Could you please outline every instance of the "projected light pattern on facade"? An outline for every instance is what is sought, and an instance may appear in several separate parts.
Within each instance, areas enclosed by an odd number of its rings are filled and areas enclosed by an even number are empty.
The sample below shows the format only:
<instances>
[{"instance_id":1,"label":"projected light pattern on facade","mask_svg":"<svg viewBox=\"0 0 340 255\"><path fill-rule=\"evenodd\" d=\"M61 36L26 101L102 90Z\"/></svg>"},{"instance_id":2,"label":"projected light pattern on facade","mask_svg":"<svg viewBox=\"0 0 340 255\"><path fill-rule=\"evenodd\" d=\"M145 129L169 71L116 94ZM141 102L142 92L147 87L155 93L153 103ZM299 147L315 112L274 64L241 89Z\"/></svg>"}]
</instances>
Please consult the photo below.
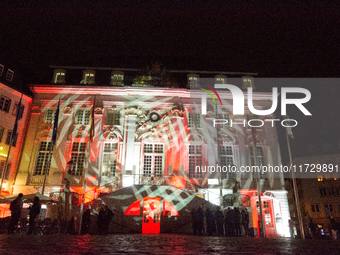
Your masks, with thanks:
<instances>
[{"instance_id":1,"label":"projected light pattern on facade","mask_svg":"<svg viewBox=\"0 0 340 255\"><path fill-rule=\"evenodd\" d=\"M60 99L60 109L57 142L53 150L50 169L47 179L46 192L58 197L65 174L68 169L67 163L72 159L75 164L72 169L71 190L78 194L78 205L81 198L86 169L88 171L85 194L85 202L100 201L104 204L109 204L113 201L119 203L119 210L122 216L128 207L140 199L140 214L133 208L130 216L137 225L142 223L143 207L147 212L150 205L144 207L143 198L160 198L159 207L162 215L161 207L166 207L164 200L174 207L179 216L174 216L172 212L170 218L185 219L192 200L201 197L202 201L196 205L209 201L208 206L225 204L229 196L235 194L235 184L239 190L247 190L250 197L256 196L255 192L256 186L253 176L200 172L195 171L197 166L215 166L218 161L220 165L252 165L254 156L251 152L253 141L251 131L242 127L222 127L218 134L212 122L216 114L226 119L244 119L248 116L233 116L230 111L233 102L227 98L227 91L219 92L223 103L216 113L210 108L208 103L206 117L199 113L201 96L188 89L149 87L76 86L55 84L55 85L35 85L31 87L35 95L31 119L27 130L27 140L23 150L23 155L16 181L15 192L23 192L28 189L39 189L42 185L44 175L48 165L48 145L51 140L54 115ZM279 148L275 129L258 129L257 144L257 159L274 165L281 163ZM284 188L283 178L272 178L270 175L261 180L261 191L271 191L284 207L287 205L286 196L280 193ZM253 94L254 100L265 107L269 103L270 93ZM89 152L88 147L90 135L90 117L94 108L94 138ZM252 206L241 201L246 201L242 192L237 191L240 195L236 202L240 206ZM288 222L289 212L285 209L280 216ZM121 193L127 189L134 190L130 195ZM165 193L171 186L171 194ZM155 192L149 187L157 187ZM102 193L108 193L107 197ZM160 224L162 230L162 218Z\"/></svg>"}]
</instances>

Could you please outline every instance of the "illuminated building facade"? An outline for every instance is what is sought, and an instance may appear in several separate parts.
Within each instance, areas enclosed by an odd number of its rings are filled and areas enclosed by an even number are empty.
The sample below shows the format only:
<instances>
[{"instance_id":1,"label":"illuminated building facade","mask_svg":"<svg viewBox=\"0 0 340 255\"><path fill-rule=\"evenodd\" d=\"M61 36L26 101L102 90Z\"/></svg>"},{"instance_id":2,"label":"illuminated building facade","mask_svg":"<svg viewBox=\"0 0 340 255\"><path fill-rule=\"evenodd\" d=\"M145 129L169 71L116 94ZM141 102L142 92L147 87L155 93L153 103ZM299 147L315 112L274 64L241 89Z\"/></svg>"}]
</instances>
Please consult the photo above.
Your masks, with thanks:
<instances>
[{"instance_id":1,"label":"illuminated building facade","mask_svg":"<svg viewBox=\"0 0 340 255\"><path fill-rule=\"evenodd\" d=\"M200 77L208 77L216 79L216 83L226 83L227 76L239 76L243 82L241 89L253 85L253 74L200 71L178 71L161 69L157 64L150 70L76 67L53 67L52 84L31 85L34 98L30 123L15 186L15 193L30 189L41 189L45 174L50 164L50 169L47 177L46 192L58 196L65 173L68 169L67 163L71 160L76 164L72 169L71 190L82 195L85 172L87 172L85 202L98 198L98 194L116 192L126 187L171 186L178 190L203 198L216 205L220 205L223 196L225 206L229 204L230 197L234 195L234 205L256 208L256 183L253 175L232 175L201 172L196 171L197 166L215 166L219 161L221 166L250 166L254 163L252 133L248 127L232 127L225 125L221 128L220 137L216 138L216 128L212 128L214 114L208 107L208 113L205 117L192 108L192 98L200 100L200 96L184 86L199 82ZM263 194L264 211L269 234L284 236L288 231L289 212L283 176L274 178L270 174L262 176L260 183ZM281 165L280 152L275 128L271 127L272 123L266 121L265 126L257 129L257 162L262 164ZM218 113L223 119L236 120L247 119L247 116L233 116L232 111L232 101L229 90L218 92L228 103L218 109ZM48 155L51 142L53 122L59 99L60 107L57 142L54 147L50 163ZM264 108L270 106L271 93L254 93L253 97L259 107ZM171 201L156 199L151 205L178 209ZM90 136L92 108L94 113L94 137L88 152ZM253 210L253 226L257 225L257 211ZM146 196L144 200L151 203ZM122 206L128 208L130 204Z\"/></svg>"},{"instance_id":2,"label":"illuminated building facade","mask_svg":"<svg viewBox=\"0 0 340 255\"><path fill-rule=\"evenodd\" d=\"M16 67L11 62L1 58L0 61L0 182L3 171L5 171L4 175L3 188L1 194L4 195L8 195L12 193L16 175L16 171L20 161L21 148L25 138L26 127L29 120L32 100L31 96L27 93L23 94L20 88L20 79ZM17 136L12 143L9 158L7 159L10 146L10 142L16 118L16 116L21 95L22 95L21 107L22 109L22 117L18 123ZM6 161L8 161L6 168Z\"/></svg>"},{"instance_id":3,"label":"illuminated building facade","mask_svg":"<svg viewBox=\"0 0 340 255\"><path fill-rule=\"evenodd\" d=\"M298 190L303 220L305 235L307 236L311 234L308 228L308 224L311 218L313 223L318 225L323 229L324 233L329 232L330 234L330 215L338 219L340 216L340 203L339 199L340 195L340 181L331 171L318 178L301 179L297 179ZM307 149L305 151L297 153L293 161L295 165L313 164L317 167L319 165L331 165L335 167L340 165L340 155L338 152L340 148L340 143L335 140L331 141L327 139L323 139L322 141L315 141L307 145ZM296 209L293 198L291 203L291 214L293 219L298 220L294 209ZM294 196L291 184L288 190L289 198Z\"/></svg>"}]
</instances>

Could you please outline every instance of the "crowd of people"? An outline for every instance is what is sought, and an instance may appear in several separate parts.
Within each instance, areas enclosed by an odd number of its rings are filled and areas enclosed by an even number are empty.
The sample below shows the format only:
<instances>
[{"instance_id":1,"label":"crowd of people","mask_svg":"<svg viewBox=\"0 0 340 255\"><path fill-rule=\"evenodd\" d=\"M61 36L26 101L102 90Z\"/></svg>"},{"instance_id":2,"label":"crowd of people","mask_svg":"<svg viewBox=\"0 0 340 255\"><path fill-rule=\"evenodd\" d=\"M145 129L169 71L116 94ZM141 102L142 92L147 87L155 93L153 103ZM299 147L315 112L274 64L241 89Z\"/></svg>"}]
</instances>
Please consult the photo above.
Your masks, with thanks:
<instances>
[{"instance_id":1,"label":"crowd of people","mask_svg":"<svg viewBox=\"0 0 340 255\"><path fill-rule=\"evenodd\" d=\"M10 205L11 216L9 221L7 233L10 234L14 234L20 220L22 222L21 215L23 207L23 195L24 194L20 193L17 198L12 201ZM109 228L110 222L114 215L113 211L107 206L100 208L97 219L97 232L101 235L109 233ZM33 234L35 227L35 222L38 215L40 214L41 206L39 197L35 196L32 205L28 208L29 210L28 230L27 234ZM81 229L81 234L88 234L90 229L91 217L91 212L89 208L83 213ZM71 234L77 234L76 228L75 217L71 217L71 218L66 224L63 228L66 228L66 233ZM61 221L58 226L61 227Z\"/></svg>"},{"instance_id":2,"label":"crowd of people","mask_svg":"<svg viewBox=\"0 0 340 255\"><path fill-rule=\"evenodd\" d=\"M249 212L245 209L240 209L236 207L232 208L228 208L223 214L219 207L214 211L208 208L204 211L201 205L197 208L192 211L192 220L193 234L196 235L200 235L200 236L205 234L210 236L214 235L223 236L240 236L244 233L245 235L249 235Z\"/></svg>"},{"instance_id":3,"label":"crowd of people","mask_svg":"<svg viewBox=\"0 0 340 255\"><path fill-rule=\"evenodd\" d=\"M18 224L19 220L20 219L23 205L23 199L22 201L23 194L19 193L17 198L12 201L10 205L11 216L8 228L8 234L13 234ZM34 229L35 220L36 218L40 213L41 206L39 197L35 196L33 202L33 203L29 208L29 227L28 234L32 234Z\"/></svg>"}]
</instances>

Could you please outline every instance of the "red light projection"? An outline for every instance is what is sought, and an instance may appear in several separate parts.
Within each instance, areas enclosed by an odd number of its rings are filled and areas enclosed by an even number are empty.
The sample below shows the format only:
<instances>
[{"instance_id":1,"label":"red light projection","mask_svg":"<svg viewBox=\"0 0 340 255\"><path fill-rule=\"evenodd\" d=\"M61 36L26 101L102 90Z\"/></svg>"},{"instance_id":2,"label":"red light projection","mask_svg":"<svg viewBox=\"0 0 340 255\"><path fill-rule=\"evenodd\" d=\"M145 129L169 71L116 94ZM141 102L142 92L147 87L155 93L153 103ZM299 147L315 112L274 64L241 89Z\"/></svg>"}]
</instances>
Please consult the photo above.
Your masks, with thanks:
<instances>
[{"instance_id":1,"label":"red light projection","mask_svg":"<svg viewBox=\"0 0 340 255\"><path fill-rule=\"evenodd\" d=\"M171 185L176 188L180 189L184 190L183 189L185 186L185 180L183 179L180 178L182 177L172 176L171 179Z\"/></svg>"},{"instance_id":2,"label":"red light projection","mask_svg":"<svg viewBox=\"0 0 340 255\"><path fill-rule=\"evenodd\" d=\"M160 232L160 220L161 210L160 206L161 198L157 197L153 198L147 197L148 198L144 198L143 205L143 216L142 233L155 234L161 233Z\"/></svg>"},{"instance_id":3,"label":"red light projection","mask_svg":"<svg viewBox=\"0 0 340 255\"><path fill-rule=\"evenodd\" d=\"M100 194L100 189L97 187L91 187L87 186L85 190L85 198L84 203L88 203L97 198L98 198L99 192ZM71 191L73 191L79 194L79 200L78 204L82 203L81 202L81 198L83 191L83 187L77 186L71 186Z\"/></svg>"},{"instance_id":4,"label":"red light projection","mask_svg":"<svg viewBox=\"0 0 340 255\"><path fill-rule=\"evenodd\" d=\"M163 215L166 216L179 216L178 212L174 207L173 205L168 202L169 201L164 200L163 209Z\"/></svg>"},{"instance_id":5,"label":"red light projection","mask_svg":"<svg viewBox=\"0 0 340 255\"><path fill-rule=\"evenodd\" d=\"M141 199L138 200L133 203L125 210L124 215L135 215L139 216L141 214L140 205Z\"/></svg>"},{"instance_id":6,"label":"red light projection","mask_svg":"<svg viewBox=\"0 0 340 255\"><path fill-rule=\"evenodd\" d=\"M142 233L153 234L160 233L160 224L162 212L161 204L162 200L160 197L147 197L143 199L143 208L142 229ZM141 209L141 198L133 203L125 210L124 215L132 215L139 216L141 212L140 207ZM165 200L163 200L163 212L163 216L179 216L178 212L172 204Z\"/></svg>"}]
</instances>

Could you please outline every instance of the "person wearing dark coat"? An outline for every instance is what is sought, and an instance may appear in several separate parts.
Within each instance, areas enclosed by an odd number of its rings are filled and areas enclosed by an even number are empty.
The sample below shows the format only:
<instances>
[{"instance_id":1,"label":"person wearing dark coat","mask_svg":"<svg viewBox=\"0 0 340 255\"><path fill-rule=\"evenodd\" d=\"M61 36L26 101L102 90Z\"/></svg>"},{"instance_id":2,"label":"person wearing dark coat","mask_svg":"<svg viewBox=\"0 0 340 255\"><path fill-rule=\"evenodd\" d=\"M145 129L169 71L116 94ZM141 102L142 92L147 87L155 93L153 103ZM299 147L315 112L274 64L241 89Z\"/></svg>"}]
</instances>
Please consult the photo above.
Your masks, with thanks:
<instances>
[{"instance_id":1,"label":"person wearing dark coat","mask_svg":"<svg viewBox=\"0 0 340 255\"><path fill-rule=\"evenodd\" d=\"M233 210L230 208L228 208L228 209L225 216L225 228L226 236L232 236L233 234Z\"/></svg>"},{"instance_id":2,"label":"person wearing dark coat","mask_svg":"<svg viewBox=\"0 0 340 255\"><path fill-rule=\"evenodd\" d=\"M87 234L89 230L90 222L91 218L90 209L87 209L83 214L82 220L82 224L81 233L82 235L86 235Z\"/></svg>"},{"instance_id":3,"label":"person wearing dark coat","mask_svg":"<svg viewBox=\"0 0 340 255\"><path fill-rule=\"evenodd\" d=\"M28 234L32 234L34 229L34 225L36 217L40 212L41 207L40 202L40 201L39 197L35 196L34 198L33 205L28 209L30 210L29 215L29 229Z\"/></svg>"},{"instance_id":4,"label":"person wearing dark coat","mask_svg":"<svg viewBox=\"0 0 340 255\"><path fill-rule=\"evenodd\" d=\"M104 234L107 234L108 232L110 223L112 218L113 218L114 214L111 209L107 206L105 206L105 219L104 230Z\"/></svg>"},{"instance_id":5,"label":"person wearing dark coat","mask_svg":"<svg viewBox=\"0 0 340 255\"><path fill-rule=\"evenodd\" d=\"M195 219L195 209L192 209L191 214L192 219L192 223L193 235L197 235L197 225Z\"/></svg>"},{"instance_id":6,"label":"person wearing dark coat","mask_svg":"<svg viewBox=\"0 0 340 255\"><path fill-rule=\"evenodd\" d=\"M106 217L105 209L102 207L99 212L97 220L98 234L100 235L104 234L105 225Z\"/></svg>"},{"instance_id":7,"label":"person wearing dark coat","mask_svg":"<svg viewBox=\"0 0 340 255\"><path fill-rule=\"evenodd\" d=\"M200 207L195 211L195 223L197 227L197 232L200 237L203 233L204 219L204 214L203 210L200 205Z\"/></svg>"},{"instance_id":8,"label":"person wearing dark coat","mask_svg":"<svg viewBox=\"0 0 340 255\"><path fill-rule=\"evenodd\" d=\"M207 232L209 236L211 236L216 232L216 228L215 221L213 214L208 208L206 211L206 212Z\"/></svg>"},{"instance_id":9,"label":"person wearing dark coat","mask_svg":"<svg viewBox=\"0 0 340 255\"><path fill-rule=\"evenodd\" d=\"M222 236L224 235L223 232L223 214L219 207L217 207L217 209L214 215L215 221L217 226L217 230L218 236Z\"/></svg>"},{"instance_id":10,"label":"person wearing dark coat","mask_svg":"<svg viewBox=\"0 0 340 255\"><path fill-rule=\"evenodd\" d=\"M243 209L242 212L241 217L242 215L242 224L244 228L245 232L245 235L249 235L249 214L247 210Z\"/></svg>"},{"instance_id":11,"label":"person wearing dark coat","mask_svg":"<svg viewBox=\"0 0 340 255\"><path fill-rule=\"evenodd\" d=\"M234 232L236 236L241 236L241 214L238 208L236 206L234 209L234 216L235 220L234 227L235 225L234 230L235 228Z\"/></svg>"},{"instance_id":12,"label":"person wearing dark coat","mask_svg":"<svg viewBox=\"0 0 340 255\"><path fill-rule=\"evenodd\" d=\"M19 193L18 197L14 200L12 201L10 205L11 217L9 224L8 230L8 234L13 234L16 227L19 221L21 214L23 203L23 199L22 201L23 194L21 193Z\"/></svg>"}]
</instances>

